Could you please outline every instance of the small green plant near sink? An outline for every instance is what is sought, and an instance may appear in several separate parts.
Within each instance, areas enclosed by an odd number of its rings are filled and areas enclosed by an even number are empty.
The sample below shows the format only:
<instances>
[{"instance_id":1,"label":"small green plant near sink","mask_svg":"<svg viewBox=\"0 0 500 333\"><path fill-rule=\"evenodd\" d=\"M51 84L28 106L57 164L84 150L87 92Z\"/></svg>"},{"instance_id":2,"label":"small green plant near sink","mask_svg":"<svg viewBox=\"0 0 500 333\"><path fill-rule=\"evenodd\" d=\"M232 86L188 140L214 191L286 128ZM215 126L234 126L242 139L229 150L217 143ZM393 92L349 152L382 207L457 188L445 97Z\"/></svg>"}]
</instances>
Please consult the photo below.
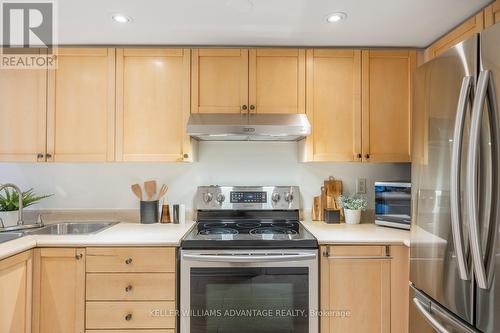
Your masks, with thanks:
<instances>
[{"instance_id":1,"label":"small green plant near sink","mask_svg":"<svg viewBox=\"0 0 500 333\"><path fill-rule=\"evenodd\" d=\"M367 204L366 199L355 195L346 196L342 195L338 199L339 206L344 209L345 219L346 224L356 224L360 223L361 215L361 210L366 210Z\"/></svg>"},{"instance_id":2,"label":"small green plant near sink","mask_svg":"<svg viewBox=\"0 0 500 333\"><path fill-rule=\"evenodd\" d=\"M16 191L12 191L8 189L4 189L4 194L0 194L0 212L4 212L17 211L19 208L19 196ZM29 189L29 190L22 192L22 200L24 208L28 207L37 203L43 199L48 198L54 194L42 195L36 195L33 188Z\"/></svg>"}]
</instances>

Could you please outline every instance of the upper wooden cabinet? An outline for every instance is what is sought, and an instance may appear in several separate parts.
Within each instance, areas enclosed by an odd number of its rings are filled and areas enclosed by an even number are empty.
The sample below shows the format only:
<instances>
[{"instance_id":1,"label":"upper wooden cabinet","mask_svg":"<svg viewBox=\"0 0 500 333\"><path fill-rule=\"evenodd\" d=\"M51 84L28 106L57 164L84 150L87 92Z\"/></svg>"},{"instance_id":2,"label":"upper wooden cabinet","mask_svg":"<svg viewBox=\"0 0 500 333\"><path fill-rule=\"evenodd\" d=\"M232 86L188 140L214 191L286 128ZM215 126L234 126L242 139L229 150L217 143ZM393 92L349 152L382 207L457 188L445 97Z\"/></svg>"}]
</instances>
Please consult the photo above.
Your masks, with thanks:
<instances>
[{"instance_id":1,"label":"upper wooden cabinet","mask_svg":"<svg viewBox=\"0 0 500 333\"><path fill-rule=\"evenodd\" d=\"M305 50L292 48L282 49L271 49L261 48L261 49L249 49L249 100L248 105L250 112L265 113L305 113Z\"/></svg>"},{"instance_id":2,"label":"upper wooden cabinet","mask_svg":"<svg viewBox=\"0 0 500 333\"><path fill-rule=\"evenodd\" d=\"M489 6L485 8L484 13L484 22L485 28L486 28L492 25L500 22L500 0L498 0Z\"/></svg>"},{"instance_id":3,"label":"upper wooden cabinet","mask_svg":"<svg viewBox=\"0 0 500 333\"><path fill-rule=\"evenodd\" d=\"M444 52L451 47L458 43L467 39L475 34L481 32L484 28L485 18L483 12L479 12L467 20L447 34L435 42L425 50L424 55L424 60L427 61L439 55Z\"/></svg>"},{"instance_id":4,"label":"upper wooden cabinet","mask_svg":"<svg viewBox=\"0 0 500 333\"><path fill-rule=\"evenodd\" d=\"M190 139L186 134L186 126L190 111L190 49L117 49L116 113L116 161L184 161L192 159Z\"/></svg>"},{"instance_id":5,"label":"upper wooden cabinet","mask_svg":"<svg viewBox=\"0 0 500 333\"><path fill-rule=\"evenodd\" d=\"M411 102L412 75L416 66L416 52L405 50L381 50L316 49L307 51L307 102L306 113L312 126L312 134L302 144L302 161L352 161L375 162L410 162Z\"/></svg>"},{"instance_id":6,"label":"upper wooden cabinet","mask_svg":"<svg viewBox=\"0 0 500 333\"><path fill-rule=\"evenodd\" d=\"M192 49L192 56L191 97L191 112L196 113L238 113L242 111L242 106L247 105L248 99L248 49Z\"/></svg>"},{"instance_id":7,"label":"upper wooden cabinet","mask_svg":"<svg viewBox=\"0 0 500 333\"><path fill-rule=\"evenodd\" d=\"M75 161L98 162L114 160L115 116L115 49L99 48L60 48L58 52L58 60L57 69L49 71L48 90L47 141L47 160L58 162Z\"/></svg>"},{"instance_id":8,"label":"upper wooden cabinet","mask_svg":"<svg viewBox=\"0 0 500 333\"><path fill-rule=\"evenodd\" d=\"M303 159L307 161L361 161L361 51L349 49L309 49L307 53L307 105L306 114L312 126L312 134L303 142L305 149Z\"/></svg>"},{"instance_id":9,"label":"upper wooden cabinet","mask_svg":"<svg viewBox=\"0 0 500 333\"><path fill-rule=\"evenodd\" d=\"M362 121L363 125L362 132L362 141L363 161L376 162L411 162L411 136L412 78L416 65L416 52L401 50L363 50L362 55Z\"/></svg>"},{"instance_id":10,"label":"upper wooden cabinet","mask_svg":"<svg viewBox=\"0 0 500 333\"><path fill-rule=\"evenodd\" d=\"M33 316L33 333L84 333L85 296L85 249L65 248L38 248L34 251Z\"/></svg>"},{"instance_id":11,"label":"upper wooden cabinet","mask_svg":"<svg viewBox=\"0 0 500 333\"><path fill-rule=\"evenodd\" d=\"M32 295L32 251L27 251L0 261L0 332L31 333L31 317Z\"/></svg>"},{"instance_id":12,"label":"upper wooden cabinet","mask_svg":"<svg viewBox=\"0 0 500 333\"><path fill-rule=\"evenodd\" d=\"M191 112L214 113L238 113L242 112L275 113L303 113L305 106L305 50L289 48L285 49L260 48L256 49L192 49L191 104Z\"/></svg>"},{"instance_id":13,"label":"upper wooden cabinet","mask_svg":"<svg viewBox=\"0 0 500 333\"><path fill-rule=\"evenodd\" d=\"M45 156L46 134L46 90L47 70L9 69L2 69L0 72L0 122L1 126L0 135L0 161L19 162L30 162L43 161Z\"/></svg>"}]
</instances>

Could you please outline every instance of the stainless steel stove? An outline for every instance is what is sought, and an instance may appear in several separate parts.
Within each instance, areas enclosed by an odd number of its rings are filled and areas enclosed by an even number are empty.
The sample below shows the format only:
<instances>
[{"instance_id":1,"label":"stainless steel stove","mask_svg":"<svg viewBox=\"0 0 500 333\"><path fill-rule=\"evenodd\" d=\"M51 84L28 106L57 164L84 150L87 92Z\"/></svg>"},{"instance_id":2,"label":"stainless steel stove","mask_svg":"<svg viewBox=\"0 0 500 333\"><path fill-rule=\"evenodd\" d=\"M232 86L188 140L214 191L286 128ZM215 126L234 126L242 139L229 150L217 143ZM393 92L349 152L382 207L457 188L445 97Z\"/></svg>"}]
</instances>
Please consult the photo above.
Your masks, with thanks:
<instances>
[{"instance_id":1,"label":"stainless steel stove","mask_svg":"<svg viewBox=\"0 0 500 333\"><path fill-rule=\"evenodd\" d=\"M298 187L288 186L230 187L222 186L206 186L198 188L196 199L196 226L181 240L180 333L255 333L318 333L318 245L316 239L299 223L300 192Z\"/></svg>"},{"instance_id":2,"label":"stainless steel stove","mask_svg":"<svg viewBox=\"0 0 500 333\"><path fill-rule=\"evenodd\" d=\"M198 188L196 199L197 210L196 227L181 240L181 249L202 249L281 248L318 248L317 240L299 223L300 193L298 187L290 186L244 187L203 186Z\"/></svg>"}]
</instances>

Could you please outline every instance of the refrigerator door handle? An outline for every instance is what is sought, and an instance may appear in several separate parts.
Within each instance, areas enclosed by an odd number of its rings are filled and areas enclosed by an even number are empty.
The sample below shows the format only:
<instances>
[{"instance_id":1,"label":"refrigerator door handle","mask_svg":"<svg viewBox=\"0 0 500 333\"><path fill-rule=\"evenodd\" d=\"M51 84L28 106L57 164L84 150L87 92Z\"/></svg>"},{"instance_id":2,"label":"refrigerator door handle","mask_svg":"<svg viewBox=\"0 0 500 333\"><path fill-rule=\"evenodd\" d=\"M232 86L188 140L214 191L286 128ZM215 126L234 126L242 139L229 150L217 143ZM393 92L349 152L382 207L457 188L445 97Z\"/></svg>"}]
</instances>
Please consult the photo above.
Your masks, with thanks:
<instances>
[{"instance_id":1,"label":"refrigerator door handle","mask_svg":"<svg viewBox=\"0 0 500 333\"><path fill-rule=\"evenodd\" d=\"M465 76L462 81L458 103L454 129L453 136L452 158L451 163L450 188L452 233L459 271L459 275L462 280L470 280L469 271L466 260L464 236L463 235L462 220L460 197L461 188L460 179L463 139L464 126L466 115L466 110L472 99L472 92L473 76Z\"/></svg>"},{"instance_id":2,"label":"refrigerator door handle","mask_svg":"<svg viewBox=\"0 0 500 333\"><path fill-rule=\"evenodd\" d=\"M468 150L467 169L467 186L469 190L468 203L468 208L470 223L470 242L473 265L478 287L482 289L488 289L492 278L491 269L487 269L485 265L485 257L482 250L479 226L478 197L478 149L480 142L480 132L484 106L487 98L489 102L490 126L492 126L494 135L491 144L497 146L499 137L498 120L497 114L498 110L495 93L495 88L491 76L491 71L485 70L480 73L478 80L476 97L473 104L469 146ZM493 194L495 197L492 202L491 209L494 214L490 215L490 224L492 217L497 220L497 204L499 192ZM488 237L488 241L494 243L496 232L496 227L497 221L495 222L495 227L488 230L494 233L492 237ZM497 170L493 170L492 181L498 183L498 174ZM498 168L498 156L492 157L496 162L496 168ZM493 247L493 244L488 244L487 249ZM488 265L492 264L489 257ZM494 149L497 156L500 153Z\"/></svg>"},{"instance_id":3,"label":"refrigerator door handle","mask_svg":"<svg viewBox=\"0 0 500 333\"><path fill-rule=\"evenodd\" d=\"M450 333L449 329L448 331L429 311L428 312L420 300L416 297L415 298L414 296L413 301L417 308L422 314L429 324L439 333Z\"/></svg>"}]
</instances>

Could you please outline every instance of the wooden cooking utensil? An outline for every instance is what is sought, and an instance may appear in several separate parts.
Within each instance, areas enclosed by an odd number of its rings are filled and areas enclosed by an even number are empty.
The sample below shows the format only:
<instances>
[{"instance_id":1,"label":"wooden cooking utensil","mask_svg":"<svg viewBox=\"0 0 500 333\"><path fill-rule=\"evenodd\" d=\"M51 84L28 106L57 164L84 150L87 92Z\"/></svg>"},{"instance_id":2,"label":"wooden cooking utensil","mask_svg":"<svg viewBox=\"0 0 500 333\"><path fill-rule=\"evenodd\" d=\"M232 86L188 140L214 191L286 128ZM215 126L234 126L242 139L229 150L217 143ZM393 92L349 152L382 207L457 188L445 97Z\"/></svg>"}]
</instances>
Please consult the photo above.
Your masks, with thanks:
<instances>
[{"instance_id":1,"label":"wooden cooking utensil","mask_svg":"<svg viewBox=\"0 0 500 333\"><path fill-rule=\"evenodd\" d=\"M314 197L313 197L312 216L312 220L315 221L319 221L322 219L320 218L321 212L321 198L320 196L316 196Z\"/></svg>"},{"instance_id":2,"label":"wooden cooking utensil","mask_svg":"<svg viewBox=\"0 0 500 333\"><path fill-rule=\"evenodd\" d=\"M168 190L168 185L167 187L164 183L159 190L158 199L160 199L165 195Z\"/></svg>"},{"instance_id":3,"label":"wooden cooking utensil","mask_svg":"<svg viewBox=\"0 0 500 333\"><path fill-rule=\"evenodd\" d=\"M336 210L340 210L340 207L338 203L338 199L339 197L342 193L342 181L338 180L335 180L334 177L329 177L329 179L324 182L325 193L326 197L326 207L323 208L325 209Z\"/></svg>"},{"instance_id":4,"label":"wooden cooking utensil","mask_svg":"<svg viewBox=\"0 0 500 333\"><path fill-rule=\"evenodd\" d=\"M132 186L131 184L131 189L134 194L135 194L138 199L142 201L142 190L139 184L133 184Z\"/></svg>"},{"instance_id":5,"label":"wooden cooking utensil","mask_svg":"<svg viewBox=\"0 0 500 333\"><path fill-rule=\"evenodd\" d=\"M156 186L156 181L152 180L150 181L148 181L144 182L144 188L148 198L148 200L153 200L153 198L156 193L156 189L157 185Z\"/></svg>"}]
</instances>

